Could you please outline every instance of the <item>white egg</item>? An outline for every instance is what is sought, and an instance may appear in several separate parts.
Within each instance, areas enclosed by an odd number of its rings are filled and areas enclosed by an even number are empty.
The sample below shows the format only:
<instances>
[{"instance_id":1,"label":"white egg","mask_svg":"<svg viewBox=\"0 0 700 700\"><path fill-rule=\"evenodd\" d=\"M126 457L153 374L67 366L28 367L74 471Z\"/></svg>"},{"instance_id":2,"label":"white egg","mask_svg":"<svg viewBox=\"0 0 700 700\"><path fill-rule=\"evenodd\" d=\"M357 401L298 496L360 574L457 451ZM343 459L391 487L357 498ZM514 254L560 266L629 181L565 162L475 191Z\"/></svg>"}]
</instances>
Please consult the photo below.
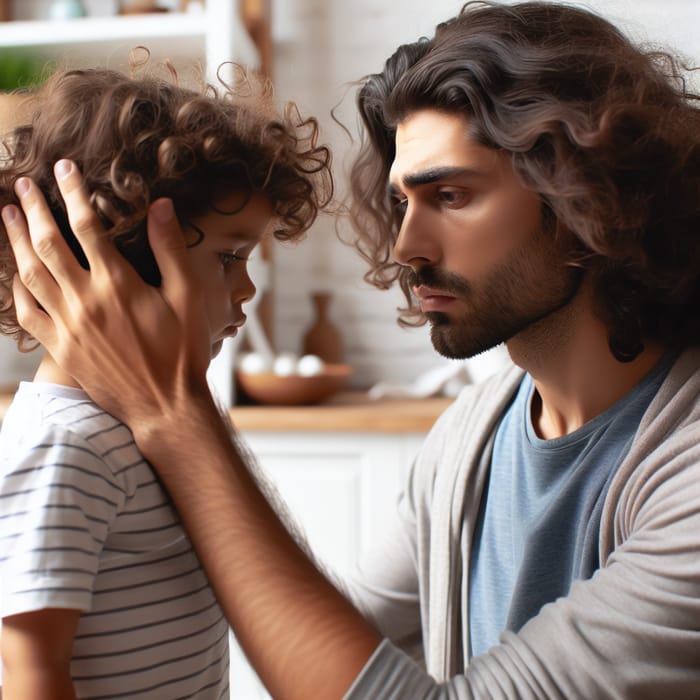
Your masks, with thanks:
<instances>
[{"instance_id":1,"label":"white egg","mask_svg":"<svg viewBox=\"0 0 700 700\"><path fill-rule=\"evenodd\" d=\"M301 357L297 364L297 373L302 376L313 376L322 373L324 368L324 362L318 355L309 354Z\"/></svg>"},{"instance_id":2,"label":"white egg","mask_svg":"<svg viewBox=\"0 0 700 700\"><path fill-rule=\"evenodd\" d=\"M295 374L298 360L297 356L293 353L281 353L274 359L273 366L273 371L276 375L287 376Z\"/></svg>"},{"instance_id":3,"label":"white egg","mask_svg":"<svg viewBox=\"0 0 700 700\"><path fill-rule=\"evenodd\" d=\"M260 353L252 352L242 354L237 363L239 369L246 374L258 374L270 371L271 367L271 362L266 356Z\"/></svg>"}]
</instances>

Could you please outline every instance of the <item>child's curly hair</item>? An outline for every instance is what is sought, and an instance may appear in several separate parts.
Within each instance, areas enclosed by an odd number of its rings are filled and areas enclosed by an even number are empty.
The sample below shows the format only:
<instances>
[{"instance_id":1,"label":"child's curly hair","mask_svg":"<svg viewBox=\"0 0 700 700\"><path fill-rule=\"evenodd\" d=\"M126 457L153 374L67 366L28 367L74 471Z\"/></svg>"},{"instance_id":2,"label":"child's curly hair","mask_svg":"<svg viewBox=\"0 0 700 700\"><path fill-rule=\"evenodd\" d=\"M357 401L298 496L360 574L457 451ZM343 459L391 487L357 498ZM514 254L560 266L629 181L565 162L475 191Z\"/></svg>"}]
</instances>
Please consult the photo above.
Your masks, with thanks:
<instances>
[{"instance_id":1,"label":"child's curly hair","mask_svg":"<svg viewBox=\"0 0 700 700\"><path fill-rule=\"evenodd\" d=\"M153 75L130 77L108 69L58 70L31 99L32 122L20 125L6 138L4 159L0 166L0 207L17 200L12 187L18 177L29 176L40 186L61 228L82 263L86 263L68 225L65 208L53 174L53 163L62 158L72 159L82 172L85 185L111 239L147 282L158 285L161 278L147 242L145 222L149 203L160 197L171 197L181 224L208 212L216 195L229 191L263 195L271 202L277 225L274 235L279 240L299 239L331 199L333 191L329 148L318 144L318 122L313 118L303 118L290 102L281 114L274 108L270 84L250 77L241 69L235 86L206 86L199 91L178 86L174 73L169 79ZM16 265L4 227L0 221L0 332L14 337L22 349L32 339L17 323L11 288Z\"/></svg>"}]
</instances>

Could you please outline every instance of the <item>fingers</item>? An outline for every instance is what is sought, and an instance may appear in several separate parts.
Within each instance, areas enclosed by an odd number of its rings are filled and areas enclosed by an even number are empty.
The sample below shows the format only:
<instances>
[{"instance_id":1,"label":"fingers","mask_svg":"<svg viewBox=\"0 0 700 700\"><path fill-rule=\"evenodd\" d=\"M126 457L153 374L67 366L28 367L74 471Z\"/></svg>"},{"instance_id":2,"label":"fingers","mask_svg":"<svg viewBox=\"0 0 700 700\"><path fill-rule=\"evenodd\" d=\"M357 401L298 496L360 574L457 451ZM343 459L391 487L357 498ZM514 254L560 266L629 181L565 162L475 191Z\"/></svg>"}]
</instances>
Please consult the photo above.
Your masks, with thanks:
<instances>
[{"instance_id":1,"label":"fingers","mask_svg":"<svg viewBox=\"0 0 700 700\"><path fill-rule=\"evenodd\" d=\"M7 233L9 241L15 256L19 275L23 281L24 285L33 296L33 303L36 308L37 303L47 310L51 309L54 301L60 297L57 284L54 278L44 265L33 247L26 219L19 208L14 205L8 205L2 209L2 217ZM20 199L24 196L31 198L36 196L27 190L26 195L20 193ZM20 184L18 188L24 192L25 184ZM42 234L37 233L39 240L45 240ZM44 243L43 248L47 251L48 245ZM47 255L51 257L51 251Z\"/></svg>"},{"instance_id":2,"label":"fingers","mask_svg":"<svg viewBox=\"0 0 700 700\"><path fill-rule=\"evenodd\" d=\"M184 347L188 359L187 364L191 370L205 372L210 360L209 330L201 285L195 280L191 265L190 256L171 201L167 199L160 199L152 202L148 216L148 237L161 273L162 282L160 291L171 311L178 320L182 334L177 341Z\"/></svg>"},{"instance_id":3,"label":"fingers","mask_svg":"<svg viewBox=\"0 0 700 700\"><path fill-rule=\"evenodd\" d=\"M15 182L15 191L18 197L25 219L23 229L13 229L23 240L25 231L29 232L29 239L36 255L48 268L49 272L56 278L62 278L74 275L74 269L78 264L62 236L54 218L39 187L30 178L22 177ZM8 228L8 234L12 237L13 231ZM22 261L18 257L18 262L21 266Z\"/></svg>"},{"instance_id":4,"label":"fingers","mask_svg":"<svg viewBox=\"0 0 700 700\"><path fill-rule=\"evenodd\" d=\"M187 250L185 241L175 213L171 199L161 198L153 202L149 209L147 226L149 242L153 250L163 280L162 285L167 296L172 299L178 298L187 293L187 282L190 272L187 257Z\"/></svg>"},{"instance_id":5,"label":"fingers","mask_svg":"<svg viewBox=\"0 0 700 700\"><path fill-rule=\"evenodd\" d=\"M2 219L17 262L18 272L13 279L13 292L16 315L19 323L30 335L44 345L54 342L56 335L56 327L54 322L44 309L54 310L62 298L56 282L38 257L32 245L26 220L19 208L14 205L8 205L2 209ZM21 192L26 189L26 185L20 185ZM21 274L27 286L20 279Z\"/></svg>"},{"instance_id":6,"label":"fingers","mask_svg":"<svg viewBox=\"0 0 700 700\"><path fill-rule=\"evenodd\" d=\"M41 309L32 295L22 283L18 275L13 278L13 292L16 315L21 326L45 347L51 347L55 344L56 336L56 326L50 317Z\"/></svg>"},{"instance_id":7,"label":"fingers","mask_svg":"<svg viewBox=\"0 0 700 700\"><path fill-rule=\"evenodd\" d=\"M54 170L57 183L65 204L71 229L83 250L87 258L91 271L114 265L119 256L105 234L104 228L96 212L90 202L90 197L77 166L71 161L63 159L55 163ZM31 220L29 229L33 231Z\"/></svg>"},{"instance_id":8,"label":"fingers","mask_svg":"<svg viewBox=\"0 0 700 700\"><path fill-rule=\"evenodd\" d=\"M186 245L171 199L161 198L153 202L149 209L147 226L149 240L163 277L167 277L169 272L179 269L187 253Z\"/></svg>"}]
</instances>

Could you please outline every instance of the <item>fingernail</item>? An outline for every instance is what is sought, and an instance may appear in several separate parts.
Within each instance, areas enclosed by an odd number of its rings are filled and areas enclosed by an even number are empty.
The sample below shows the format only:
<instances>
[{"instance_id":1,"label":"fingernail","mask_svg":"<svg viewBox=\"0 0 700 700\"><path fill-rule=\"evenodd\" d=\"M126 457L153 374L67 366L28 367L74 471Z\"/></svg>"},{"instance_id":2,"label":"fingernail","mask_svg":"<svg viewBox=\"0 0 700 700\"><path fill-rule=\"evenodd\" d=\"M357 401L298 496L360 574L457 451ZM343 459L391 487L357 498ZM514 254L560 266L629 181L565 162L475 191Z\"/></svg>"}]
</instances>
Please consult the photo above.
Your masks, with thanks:
<instances>
[{"instance_id":1,"label":"fingernail","mask_svg":"<svg viewBox=\"0 0 700 700\"><path fill-rule=\"evenodd\" d=\"M16 180L15 185L15 191L18 196L22 197L27 194L30 188L30 183L29 178L21 177Z\"/></svg>"},{"instance_id":2,"label":"fingernail","mask_svg":"<svg viewBox=\"0 0 700 700\"><path fill-rule=\"evenodd\" d=\"M174 210L172 200L165 198L152 202L151 211L154 218L158 223L162 223L164 224L170 222L174 217Z\"/></svg>"},{"instance_id":3,"label":"fingernail","mask_svg":"<svg viewBox=\"0 0 700 700\"><path fill-rule=\"evenodd\" d=\"M65 179L71 173L72 169L72 164L70 160L63 159L56 162L54 169L57 178L61 180Z\"/></svg>"},{"instance_id":4,"label":"fingernail","mask_svg":"<svg viewBox=\"0 0 700 700\"><path fill-rule=\"evenodd\" d=\"M1 213L3 221L7 225L12 223L17 219L18 213L18 208L13 205L8 205L3 208Z\"/></svg>"}]
</instances>

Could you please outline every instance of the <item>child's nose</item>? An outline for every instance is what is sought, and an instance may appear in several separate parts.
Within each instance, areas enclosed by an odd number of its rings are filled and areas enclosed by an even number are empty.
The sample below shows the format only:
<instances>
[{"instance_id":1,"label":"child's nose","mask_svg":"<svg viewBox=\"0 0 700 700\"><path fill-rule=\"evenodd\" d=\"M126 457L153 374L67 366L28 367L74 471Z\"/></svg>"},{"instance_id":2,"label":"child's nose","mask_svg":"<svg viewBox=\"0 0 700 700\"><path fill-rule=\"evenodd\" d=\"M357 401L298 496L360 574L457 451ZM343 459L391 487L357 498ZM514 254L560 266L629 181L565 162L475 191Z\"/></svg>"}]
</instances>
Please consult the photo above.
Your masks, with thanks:
<instances>
[{"instance_id":1,"label":"child's nose","mask_svg":"<svg viewBox=\"0 0 700 700\"><path fill-rule=\"evenodd\" d=\"M246 269L242 274L241 277L234 286L232 292L232 298L235 303L245 303L251 300L254 296L256 292L256 287Z\"/></svg>"}]
</instances>

